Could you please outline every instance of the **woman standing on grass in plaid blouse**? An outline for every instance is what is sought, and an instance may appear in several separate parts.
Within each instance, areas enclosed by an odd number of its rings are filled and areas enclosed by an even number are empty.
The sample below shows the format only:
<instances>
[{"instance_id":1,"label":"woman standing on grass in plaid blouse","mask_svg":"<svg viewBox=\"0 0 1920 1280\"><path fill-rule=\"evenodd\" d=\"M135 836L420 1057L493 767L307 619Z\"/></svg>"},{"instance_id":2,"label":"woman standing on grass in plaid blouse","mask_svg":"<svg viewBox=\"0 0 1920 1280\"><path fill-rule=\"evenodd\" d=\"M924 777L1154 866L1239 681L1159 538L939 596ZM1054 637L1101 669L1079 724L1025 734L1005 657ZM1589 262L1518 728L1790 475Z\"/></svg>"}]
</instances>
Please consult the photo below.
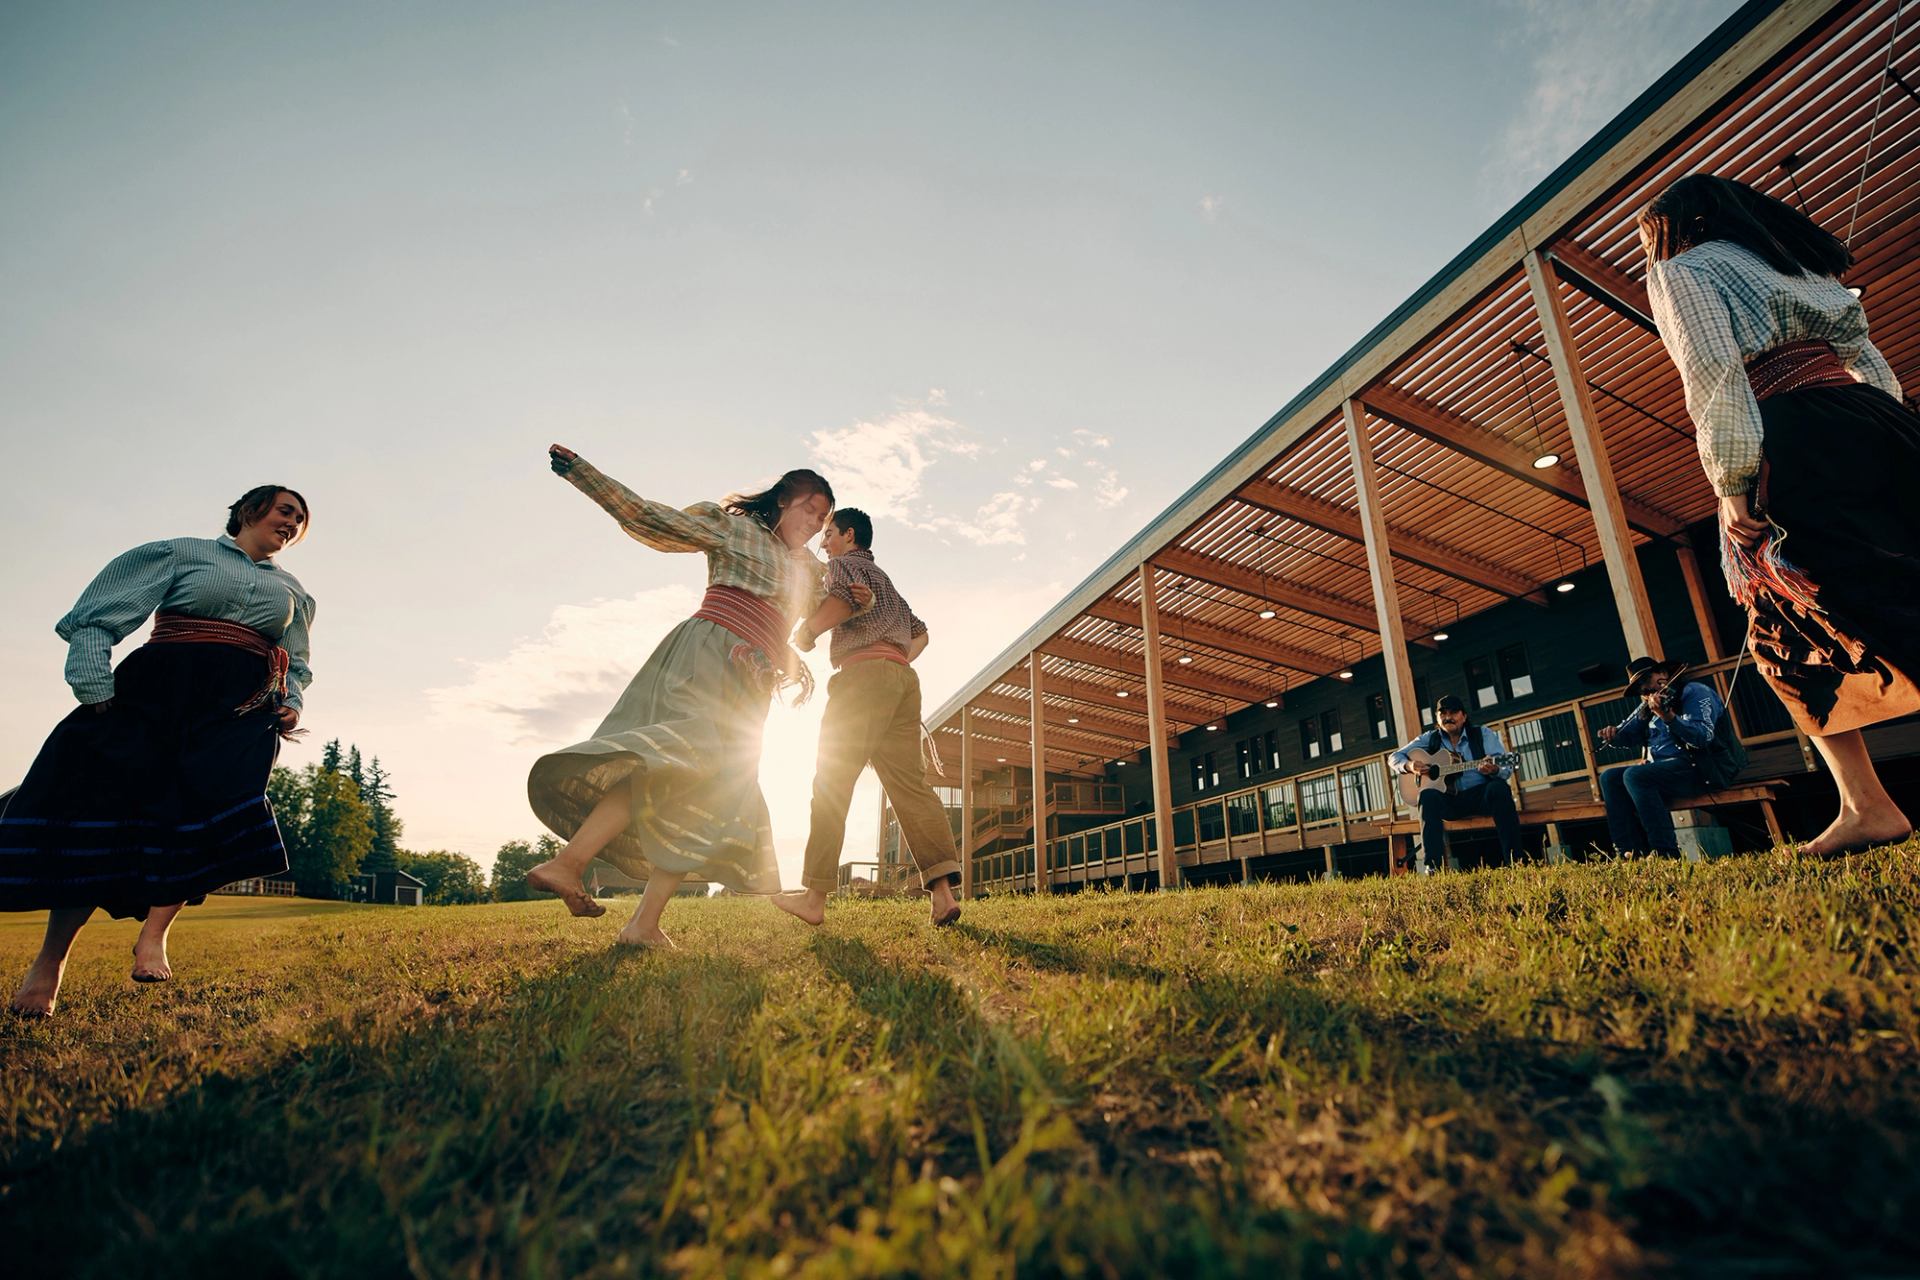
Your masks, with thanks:
<instances>
[{"instance_id":1,"label":"woman standing on grass in plaid blouse","mask_svg":"<svg viewBox=\"0 0 1920 1280\"><path fill-rule=\"evenodd\" d=\"M767 806L757 784L762 730L774 689L793 684L810 693L811 677L785 638L821 599L824 565L805 548L826 521L834 496L826 480L810 470L788 471L771 489L678 509L642 498L557 444L549 451L553 469L611 514L629 536L659 551L705 553L709 587L699 611L668 633L590 739L539 758L529 775L529 800L540 821L569 841L556 857L528 872L529 886L559 895L576 916L598 916L606 910L583 889L582 874L595 855L648 882L641 904L618 938L630 946L671 947L659 924L663 906L686 876L717 881L737 891L766 895L780 890Z\"/></svg>"},{"instance_id":2,"label":"woman standing on grass in plaid blouse","mask_svg":"<svg viewBox=\"0 0 1920 1280\"><path fill-rule=\"evenodd\" d=\"M1862 303L1837 277L1854 263L1847 245L1791 206L1727 179L1696 174L1673 183L1639 217L1653 317L1682 377L1703 465L1720 502L1724 565L1732 595L1747 608L1754 662L1829 765L1840 793L1841 813L1805 850L1827 857L1906 838L1912 825L1884 789L1867 752L1861 729L1920 709L1920 421L1902 402L1900 383L1869 337Z\"/></svg>"},{"instance_id":3,"label":"woman standing on grass in plaid blouse","mask_svg":"<svg viewBox=\"0 0 1920 1280\"><path fill-rule=\"evenodd\" d=\"M0 910L51 910L42 947L10 1005L19 1014L44 1017L53 1012L71 943L96 907L145 922L133 949L133 981L158 982L171 978L166 949L168 930L179 910L225 883L286 870L286 854L265 790L281 737L294 734L310 678L308 639L315 612L313 597L271 558L304 537L309 517L305 498L281 485L253 488L230 506L225 537L179 538L141 545L109 562L55 629L69 647L65 675L80 705L53 730L18 790L0 797ZM152 617L156 620L149 641L113 668L111 649Z\"/></svg>"}]
</instances>

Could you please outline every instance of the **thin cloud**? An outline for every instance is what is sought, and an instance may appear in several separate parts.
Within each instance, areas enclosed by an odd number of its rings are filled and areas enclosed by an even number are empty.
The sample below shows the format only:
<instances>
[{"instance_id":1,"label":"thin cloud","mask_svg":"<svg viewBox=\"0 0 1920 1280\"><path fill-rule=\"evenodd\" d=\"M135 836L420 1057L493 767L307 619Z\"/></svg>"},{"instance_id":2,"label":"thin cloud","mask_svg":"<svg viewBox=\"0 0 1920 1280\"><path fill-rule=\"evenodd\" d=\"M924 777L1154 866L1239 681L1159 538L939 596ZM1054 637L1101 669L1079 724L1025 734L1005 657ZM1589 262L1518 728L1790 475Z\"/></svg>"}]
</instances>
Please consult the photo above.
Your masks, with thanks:
<instances>
[{"instance_id":1,"label":"thin cloud","mask_svg":"<svg viewBox=\"0 0 1920 1280\"><path fill-rule=\"evenodd\" d=\"M519 641L503 656L470 663L463 683L425 691L435 718L460 731L484 733L515 746L562 746L588 735L665 634L698 606L695 593L682 585L654 589L632 597L556 607L540 635Z\"/></svg>"},{"instance_id":2,"label":"thin cloud","mask_svg":"<svg viewBox=\"0 0 1920 1280\"><path fill-rule=\"evenodd\" d=\"M1077 481L1064 477L1056 477L1047 479L1046 484L1050 487L1061 490L1076 490L1080 487Z\"/></svg>"},{"instance_id":3,"label":"thin cloud","mask_svg":"<svg viewBox=\"0 0 1920 1280\"><path fill-rule=\"evenodd\" d=\"M1072 434L1075 439L1090 447L1103 449L1110 447L1112 440L1108 437L1083 428L1074 430Z\"/></svg>"},{"instance_id":4,"label":"thin cloud","mask_svg":"<svg viewBox=\"0 0 1920 1280\"><path fill-rule=\"evenodd\" d=\"M925 474L942 454L972 457L980 448L953 419L926 408L907 408L875 420L864 420L839 429L814 431L810 448L812 462L833 481L837 492L843 493L875 517L887 516L911 521Z\"/></svg>"},{"instance_id":5,"label":"thin cloud","mask_svg":"<svg viewBox=\"0 0 1920 1280\"><path fill-rule=\"evenodd\" d=\"M1505 24L1507 44L1534 51L1525 105L1516 112L1482 169L1482 187L1488 203L1497 207L1509 204L1561 163L1731 11L1733 4L1675 4L1668 0L1620 0L1608 10L1604 21L1596 21L1593 6L1583 0L1506 0L1513 20Z\"/></svg>"},{"instance_id":6,"label":"thin cloud","mask_svg":"<svg viewBox=\"0 0 1920 1280\"><path fill-rule=\"evenodd\" d=\"M1210 223L1216 221L1224 205L1224 200L1213 194L1209 193L1203 195L1197 205L1203 219Z\"/></svg>"}]
</instances>

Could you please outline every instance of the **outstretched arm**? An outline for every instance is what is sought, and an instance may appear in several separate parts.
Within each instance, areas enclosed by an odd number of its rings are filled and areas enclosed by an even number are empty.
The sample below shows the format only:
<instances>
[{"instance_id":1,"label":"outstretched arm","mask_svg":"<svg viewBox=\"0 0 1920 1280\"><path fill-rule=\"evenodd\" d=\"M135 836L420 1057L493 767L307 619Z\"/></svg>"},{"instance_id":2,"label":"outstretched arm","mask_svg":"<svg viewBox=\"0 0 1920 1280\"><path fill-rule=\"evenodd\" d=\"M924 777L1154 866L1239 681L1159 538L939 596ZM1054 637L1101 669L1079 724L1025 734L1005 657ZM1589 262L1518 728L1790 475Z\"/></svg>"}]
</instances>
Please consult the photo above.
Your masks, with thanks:
<instances>
[{"instance_id":1,"label":"outstretched arm","mask_svg":"<svg viewBox=\"0 0 1920 1280\"><path fill-rule=\"evenodd\" d=\"M714 503L700 503L683 511L638 496L617 481L606 476L566 447L556 444L549 447L551 468L608 512L631 537L656 550L668 552L705 552L717 549L726 543L732 517Z\"/></svg>"}]
</instances>

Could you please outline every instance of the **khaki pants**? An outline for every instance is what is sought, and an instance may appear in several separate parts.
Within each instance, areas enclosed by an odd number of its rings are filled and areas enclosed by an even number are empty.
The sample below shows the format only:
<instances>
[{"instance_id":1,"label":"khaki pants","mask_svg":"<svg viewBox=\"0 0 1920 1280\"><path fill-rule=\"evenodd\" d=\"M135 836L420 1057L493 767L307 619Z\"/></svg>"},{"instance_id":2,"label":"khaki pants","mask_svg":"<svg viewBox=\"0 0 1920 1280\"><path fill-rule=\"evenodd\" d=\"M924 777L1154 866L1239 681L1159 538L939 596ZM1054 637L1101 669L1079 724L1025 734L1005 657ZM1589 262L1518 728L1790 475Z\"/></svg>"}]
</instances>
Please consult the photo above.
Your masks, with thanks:
<instances>
[{"instance_id":1,"label":"khaki pants","mask_svg":"<svg viewBox=\"0 0 1920 1280\"><path fill-rule=\"evenodd\" d=\"M921 690L913 668L882 659L852 663L829 680L812 797L811 826L802 879L803 887L831 892L835 888L850 802L860 772L871 762L900 823L902 834L925 886L961 870L946 809L925 779L921 750Z\"/></svg>"}]
</instances>

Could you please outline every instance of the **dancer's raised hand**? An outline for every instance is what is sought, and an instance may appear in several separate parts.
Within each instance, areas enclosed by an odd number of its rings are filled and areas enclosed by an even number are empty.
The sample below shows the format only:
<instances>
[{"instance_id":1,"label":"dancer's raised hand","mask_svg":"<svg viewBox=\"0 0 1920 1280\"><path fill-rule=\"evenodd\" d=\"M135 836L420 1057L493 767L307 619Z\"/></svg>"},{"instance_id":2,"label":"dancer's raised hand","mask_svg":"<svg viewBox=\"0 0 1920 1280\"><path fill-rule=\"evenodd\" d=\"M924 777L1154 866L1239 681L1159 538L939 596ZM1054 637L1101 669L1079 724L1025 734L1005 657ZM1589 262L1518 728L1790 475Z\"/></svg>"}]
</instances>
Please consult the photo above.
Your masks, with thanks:
<instances>
[{"instance_id":1,"label":"dancer's raised hand","mask_svg":"<svg viewBox=\"0 0 1920 1280\"><path fill-rule=\"evenodd\" d=\"M578 455L571 449L556 443L549 446L549 454L550 464L555 474L565 476L578 459Z\"/></svg>"}]
</instances>

